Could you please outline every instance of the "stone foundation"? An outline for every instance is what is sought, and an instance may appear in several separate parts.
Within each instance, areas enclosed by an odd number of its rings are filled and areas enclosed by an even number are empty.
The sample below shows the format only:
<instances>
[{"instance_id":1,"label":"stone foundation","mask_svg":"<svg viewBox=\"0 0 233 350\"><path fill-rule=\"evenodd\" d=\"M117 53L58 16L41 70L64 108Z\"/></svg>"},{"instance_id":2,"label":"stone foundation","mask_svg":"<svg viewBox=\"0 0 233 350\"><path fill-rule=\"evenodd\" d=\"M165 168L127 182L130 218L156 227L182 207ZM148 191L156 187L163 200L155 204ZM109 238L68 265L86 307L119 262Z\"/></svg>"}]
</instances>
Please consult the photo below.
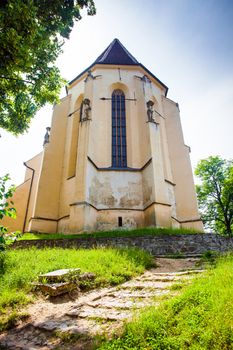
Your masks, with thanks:
<instances>
[{"instance_id":1,"label":"stone foundation","mask_svg":"<svg viewBox=\"0 0 233 350\"><path fill-rule=\"evenodd\" d=\"M17 241L10 247L13 249L35 247L39 248L52 247L70 248L72 247L89 249L87 248L108 247L114 247L118 248L123 247L136 247L147 251L156 256L166 256L179 254L185 256L197 256L209 251L224 252L233 251L233 238L224 237L213 234L195 234L193 235L163 235L159 236L113 237L104 237L94 238L90 236L86 238L63 239L57 240L41 240L21 241Z\"/></svg>"}]
</instances>

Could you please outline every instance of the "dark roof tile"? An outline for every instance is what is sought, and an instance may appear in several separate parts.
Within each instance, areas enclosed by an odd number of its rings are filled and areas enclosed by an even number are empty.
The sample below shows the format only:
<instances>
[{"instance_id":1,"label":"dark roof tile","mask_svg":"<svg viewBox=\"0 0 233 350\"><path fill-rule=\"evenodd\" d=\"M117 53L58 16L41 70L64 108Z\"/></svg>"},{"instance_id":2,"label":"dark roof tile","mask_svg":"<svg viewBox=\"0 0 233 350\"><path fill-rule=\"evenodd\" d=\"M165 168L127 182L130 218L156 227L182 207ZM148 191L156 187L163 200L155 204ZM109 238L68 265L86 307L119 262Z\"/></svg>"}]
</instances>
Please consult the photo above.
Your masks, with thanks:
<instances>
[{"instance_id":1,"label":"dark roof tile","mask_svg":"<svg viewBox=\"0 0 233 350\"><path fill-rule=\"evenodd\" d=\"M114 39L111 43L97 59L96 59L94 63L97 64L97 63L104 64L109 64L130 65L138 65L139 63L128 51L121 43L118 39Z\"/></svg>"}]
</instances>

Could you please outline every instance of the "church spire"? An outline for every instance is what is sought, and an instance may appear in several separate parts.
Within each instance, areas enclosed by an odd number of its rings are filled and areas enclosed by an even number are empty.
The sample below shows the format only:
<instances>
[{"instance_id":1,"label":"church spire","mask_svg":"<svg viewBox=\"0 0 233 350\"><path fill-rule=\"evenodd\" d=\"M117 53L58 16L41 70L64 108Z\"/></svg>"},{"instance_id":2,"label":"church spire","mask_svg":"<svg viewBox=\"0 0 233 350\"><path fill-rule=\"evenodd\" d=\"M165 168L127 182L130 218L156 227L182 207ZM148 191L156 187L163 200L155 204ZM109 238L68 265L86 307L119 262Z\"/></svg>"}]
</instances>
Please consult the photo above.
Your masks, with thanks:
<instances>
[{"instance_id":1,"label":"church spire","mask_svg":"<svg viewBox=\"0 0 233 350\"><path fill-rule=\"evenodd\" d=\"M103 52L95 61L94 63L97 64L110 64L129 65L139 65L139 63L129 52L122 44L118 39L114 39L110 44Z\"/></svg>"}]
</instances>

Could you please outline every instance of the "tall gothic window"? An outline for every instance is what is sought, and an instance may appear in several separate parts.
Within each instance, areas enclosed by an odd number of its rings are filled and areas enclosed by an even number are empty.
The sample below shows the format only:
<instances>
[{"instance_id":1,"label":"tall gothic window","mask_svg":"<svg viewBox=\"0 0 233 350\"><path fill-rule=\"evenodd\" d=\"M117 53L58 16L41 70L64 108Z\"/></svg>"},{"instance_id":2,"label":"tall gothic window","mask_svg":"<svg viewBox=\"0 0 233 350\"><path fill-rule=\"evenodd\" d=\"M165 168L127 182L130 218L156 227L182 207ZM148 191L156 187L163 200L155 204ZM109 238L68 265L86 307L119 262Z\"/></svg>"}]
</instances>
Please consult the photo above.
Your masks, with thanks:
<instances>
[{"instance_id":1,"label":"tall gothic window","mask_svg":"<svg viewBox=\"0 0 233 350\"><path fill-rule=\"evenodd\" d=\"M112 167L121 167L119 168L127 167L127 159L126 138L126 128L125 105L125 96L122 90L114 90L112 94Z\"/></svg>"}]
</instances>

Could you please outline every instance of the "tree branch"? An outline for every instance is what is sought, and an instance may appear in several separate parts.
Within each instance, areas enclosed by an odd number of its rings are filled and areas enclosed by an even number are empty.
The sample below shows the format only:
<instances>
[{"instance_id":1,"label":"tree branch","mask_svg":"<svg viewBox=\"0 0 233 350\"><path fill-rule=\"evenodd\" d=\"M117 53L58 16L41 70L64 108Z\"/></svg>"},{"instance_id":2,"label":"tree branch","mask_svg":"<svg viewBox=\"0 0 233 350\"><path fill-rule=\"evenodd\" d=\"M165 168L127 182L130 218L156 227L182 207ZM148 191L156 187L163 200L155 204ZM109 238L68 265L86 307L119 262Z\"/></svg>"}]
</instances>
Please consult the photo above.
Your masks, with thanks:
<instances>
[{"instance_id":1,"label":"tree branch","mask_svg":"<svg viewBox=\"0 0 233 350\"><path fill-rule=\"evenodd\" d=\"M12 80L24 82L29 83L33 85L36 85L31 81L30 81L22 79L14 78L10 77L0 76L0 79Z\"/></svg>"}]
</instances>

